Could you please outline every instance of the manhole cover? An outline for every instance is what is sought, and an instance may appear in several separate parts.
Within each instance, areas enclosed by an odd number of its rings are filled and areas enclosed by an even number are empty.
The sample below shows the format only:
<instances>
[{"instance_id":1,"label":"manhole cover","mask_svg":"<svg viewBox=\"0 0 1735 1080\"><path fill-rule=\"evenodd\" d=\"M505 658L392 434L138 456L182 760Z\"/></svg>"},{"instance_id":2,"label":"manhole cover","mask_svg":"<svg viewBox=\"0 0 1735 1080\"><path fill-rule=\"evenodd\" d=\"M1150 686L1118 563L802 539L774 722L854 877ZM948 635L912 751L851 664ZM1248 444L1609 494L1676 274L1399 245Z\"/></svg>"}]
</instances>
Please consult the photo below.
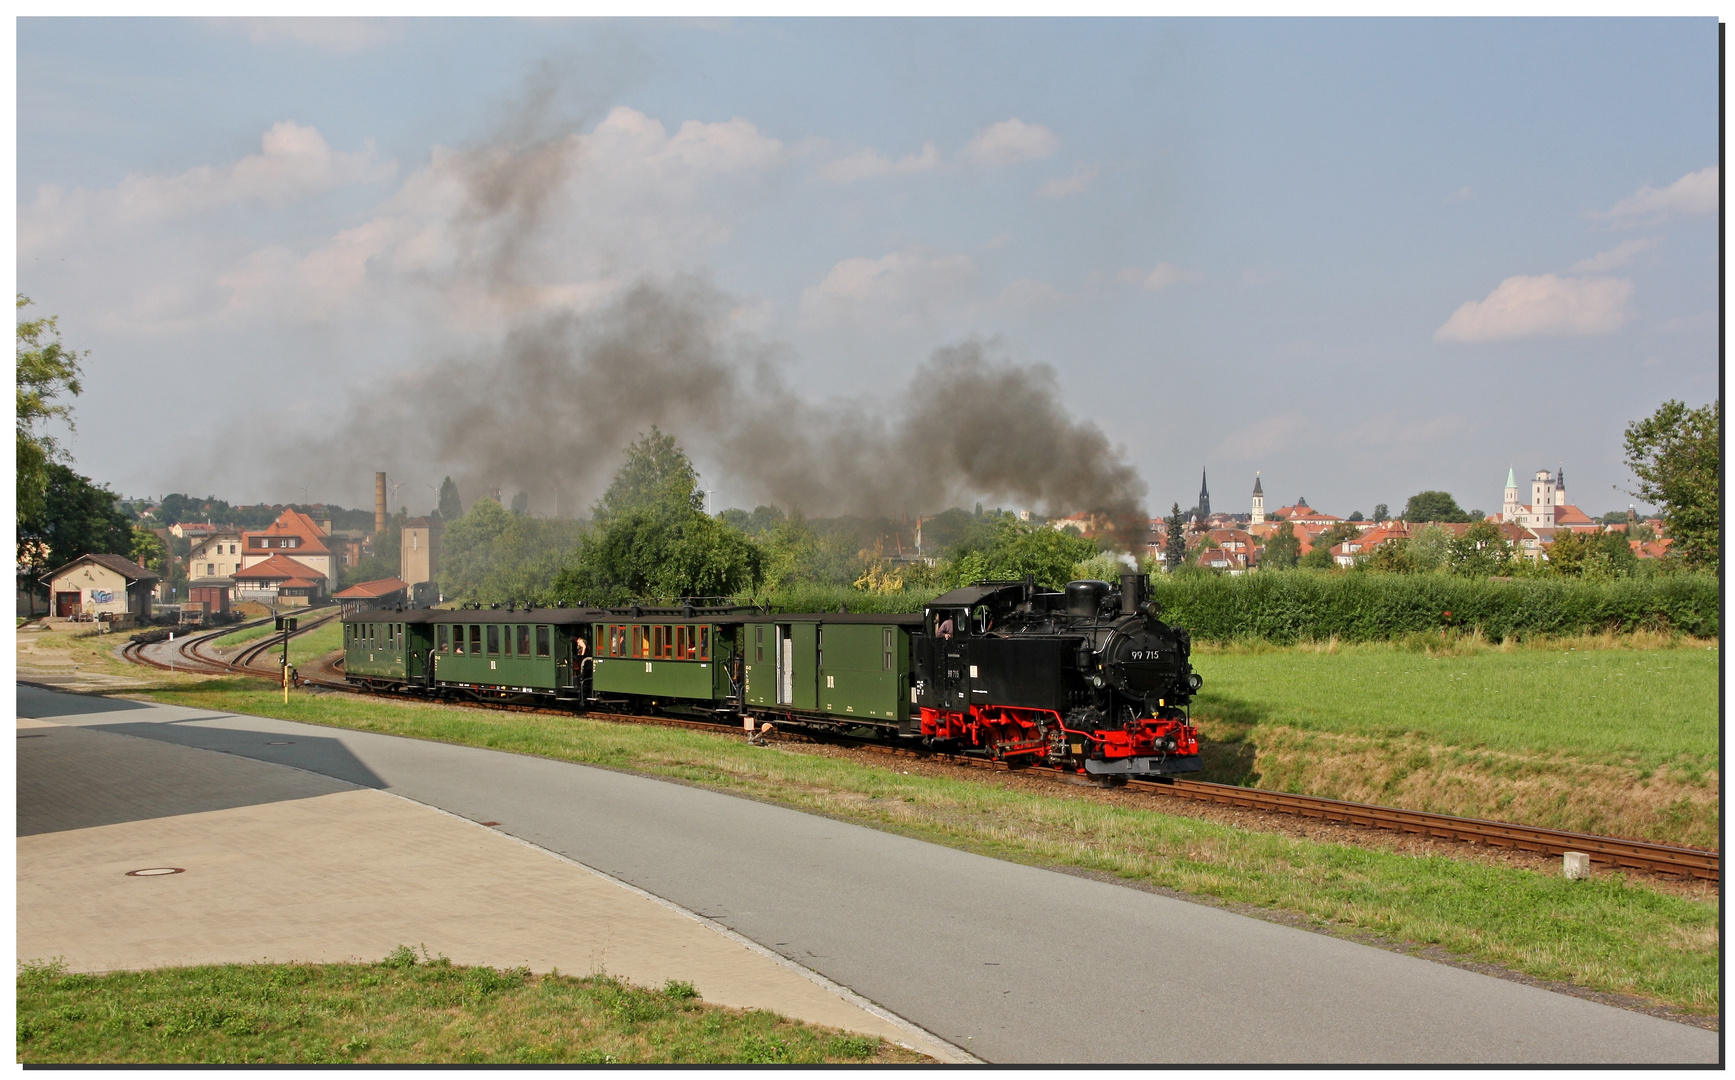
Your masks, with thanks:
<instances>
[{"instance_id":1,"label":"manhole cover","mask_svg":"<svg viewBox=\"0 0 1735 1080\"><path fill-rule=\"evenodd\" d=\"M145 877L163 876L184 873L185 868L167 867L138 869L126 872L126 876Z\"/></svg>"}]
</instances>

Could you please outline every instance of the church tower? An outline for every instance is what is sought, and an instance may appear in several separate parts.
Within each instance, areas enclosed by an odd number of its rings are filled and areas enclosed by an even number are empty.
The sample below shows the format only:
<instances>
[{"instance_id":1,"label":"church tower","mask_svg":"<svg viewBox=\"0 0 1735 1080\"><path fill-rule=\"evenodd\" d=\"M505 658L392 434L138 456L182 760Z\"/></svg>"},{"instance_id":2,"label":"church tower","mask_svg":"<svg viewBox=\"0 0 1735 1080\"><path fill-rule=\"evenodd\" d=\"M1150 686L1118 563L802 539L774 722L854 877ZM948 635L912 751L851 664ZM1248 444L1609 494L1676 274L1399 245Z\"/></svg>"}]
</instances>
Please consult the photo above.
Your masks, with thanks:
<instances>
[{"instance_id":1,"label":"church tower","mask_svg":"<svg viewBox=\"0 0 1735 1080\"><path fill-rule=\"evenodd\" d=\"M1516 522L1519 515L1518 488L1513 469L1509 466L1509 474L1505 486L1502 515L1502 522Z\"/></svg>"},{"instance_id":2,"label":"church tower","mask_svg":"<svg viewBox=\"0 0 1735 1080\"><path fill-rule=\"evenodd\" d=\"M1265 522L1264 501L1262 487L1259 473L1256 471L1256 480L1253 490L1250 520L1250 524L1256 525Z\"/></svg>"},{"instance_id":3,"label":"church tower","mask_svg":"<svg viewBox=\"0 0 1735 1080\"><path fill-rule=\"evenodd\" d=\"M1532 527L1553 528L1555 518L1555 483L1552 475L1546 469L1537 471L1533 479L1533 497L1530 520L1526 524Z\"/></svg>"},{"instance_id":4,"label":"church tower","mask_svg":"<svg viewBox=\"0 0 1735 1080\"><path fill-rule=\"evenodd\" d=\"M1562 465L1557 468L1557 473L1555 481L1555 505L1560 506L1567 504L1567 499L1564 481L1564 470Z\"/></svg>"},{"instance_id":5,"label":"church tower","mask_svg":"<svg viewBox=\"0 0 1735 1080\"><path fill-rule=\"evenodd\" d=\"M1210 502L1205 472L1202 468L1202 479L1198 505L1199 517L1201 521L1208 519L1211 514Z\"/></svg>"}]
</instances>

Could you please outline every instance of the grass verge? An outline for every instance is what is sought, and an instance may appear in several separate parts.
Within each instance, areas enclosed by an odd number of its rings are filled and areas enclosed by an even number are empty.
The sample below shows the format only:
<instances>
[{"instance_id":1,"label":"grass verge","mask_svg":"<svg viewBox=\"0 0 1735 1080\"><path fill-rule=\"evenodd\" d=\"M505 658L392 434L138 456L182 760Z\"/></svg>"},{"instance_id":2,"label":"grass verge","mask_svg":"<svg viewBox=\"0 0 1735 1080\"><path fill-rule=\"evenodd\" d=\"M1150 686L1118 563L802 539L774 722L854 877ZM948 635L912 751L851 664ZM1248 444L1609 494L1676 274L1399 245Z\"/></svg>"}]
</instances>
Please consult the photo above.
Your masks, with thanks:
<instances>
[{"instance_id":1,"label":"grass verge","mask_svg":"<svg viewBox=\"0 0 1735 1080\"><path fill-rule=\"evenodd\" d=\"M605 975L579 977L453 965L443 957L421 962L411 949L403 946L378 964L285 964L221 965L88 975L66 973L58 963L23 965L17 979L17 1056L25 1064L663 1063L799 1064L925 1061L921 1056L875 1038L820 1028L764 1011L740 1011L701 1003L690 984L672 981L658 990L640 988Z\"/></svg>"},{"instance_id":2,"label":"grass verge","mask_svg":"<svg viewBox=\"0 0 1735 1080\"><path fill-rule=\"evenodd\" d=\"M1195 896L1289 913L1318 924L1369 932L1400 943L1439 947L1468 960L1497 965L1535 977L1634 996L1700 1014L1719 1010L1719 933L1715 900L1665 894L1613 873L1578 883L1529 871L1437 857L1420 857L1252 831L1090 798L1061 787L1034 793L963 778L915 775L785 745L763 748L704 732L321 694L296 694L288 705L251 680L216 680L194 687L153 692L162 701L530 754L672 778L1025 864L1080 867Z\"/></svg>"},{"instance_id":3,"label":"grass verge","mask_svg":"<svg viewBox=\"0 0 1735 1080\"><path fill-rule=\"evenodd\" d=\"M1333 642L1282 648L1259 644L1195 648L1194 663L1206 682L1193 710L1206 746L1209 780L1712 848L1719 844L1719 643L1646 634L1589 636L1522 645L1490 643L1478 635L1428 634L1389 643L1347 644Z\"/></svg>"}]
</instances>

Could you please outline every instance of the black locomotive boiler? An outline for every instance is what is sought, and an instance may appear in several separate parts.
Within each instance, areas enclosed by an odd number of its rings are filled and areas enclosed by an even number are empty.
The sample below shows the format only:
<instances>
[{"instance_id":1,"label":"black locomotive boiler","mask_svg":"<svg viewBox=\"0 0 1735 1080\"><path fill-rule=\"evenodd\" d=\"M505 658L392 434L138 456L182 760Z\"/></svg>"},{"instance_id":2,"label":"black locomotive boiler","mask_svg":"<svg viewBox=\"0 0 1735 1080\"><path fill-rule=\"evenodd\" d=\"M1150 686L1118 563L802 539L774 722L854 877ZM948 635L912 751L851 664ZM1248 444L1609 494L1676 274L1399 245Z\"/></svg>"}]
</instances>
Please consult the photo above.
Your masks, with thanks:
<instances>
[{"instance_id":1,"label":"black locomotive boiler","mask_svg":"<svg viewBox=\"0 0 1735 1080\"><path fill-rule=\"evenodd\" d=\"M985 582L942 595L927 606L922 634L913 638L913 700L919 707L920 734L928 744L981 753L998 760L1042 761L1104 777L1162 775L1198 771L1200 764L1196 731L1189 722L1188 707L1203 681L1191 668L1189 632L1164 623L1150 597L1147 575L1123 574L1118 589L1100 580L1073 581L1061 592L1039 591L1032 582Z\"/></svg>"}]
</instances>

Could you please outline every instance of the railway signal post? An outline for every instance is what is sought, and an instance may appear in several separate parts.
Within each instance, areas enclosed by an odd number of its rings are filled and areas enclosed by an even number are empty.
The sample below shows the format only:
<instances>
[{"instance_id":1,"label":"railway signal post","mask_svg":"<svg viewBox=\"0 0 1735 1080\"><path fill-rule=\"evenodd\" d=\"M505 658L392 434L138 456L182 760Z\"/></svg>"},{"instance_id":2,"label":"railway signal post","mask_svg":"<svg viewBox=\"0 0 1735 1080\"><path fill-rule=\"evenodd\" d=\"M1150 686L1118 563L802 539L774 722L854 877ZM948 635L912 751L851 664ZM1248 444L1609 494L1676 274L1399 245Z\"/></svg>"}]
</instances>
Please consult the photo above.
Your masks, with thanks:
<instances>
[{"instance_id":1,"label":"railway signal post","mask_svg":"<svg viewBox=\"0 0 1735 1080\"><path fill-rule=\"evenodd\" d=\"M282 632L282 653L280 662L284 703L288 703L289 695L290 673L287 656L289 639L291 635L297 628L297 619L292 617L277 616L275 620L275 628Z\"/></svg>"}]
</instances>

